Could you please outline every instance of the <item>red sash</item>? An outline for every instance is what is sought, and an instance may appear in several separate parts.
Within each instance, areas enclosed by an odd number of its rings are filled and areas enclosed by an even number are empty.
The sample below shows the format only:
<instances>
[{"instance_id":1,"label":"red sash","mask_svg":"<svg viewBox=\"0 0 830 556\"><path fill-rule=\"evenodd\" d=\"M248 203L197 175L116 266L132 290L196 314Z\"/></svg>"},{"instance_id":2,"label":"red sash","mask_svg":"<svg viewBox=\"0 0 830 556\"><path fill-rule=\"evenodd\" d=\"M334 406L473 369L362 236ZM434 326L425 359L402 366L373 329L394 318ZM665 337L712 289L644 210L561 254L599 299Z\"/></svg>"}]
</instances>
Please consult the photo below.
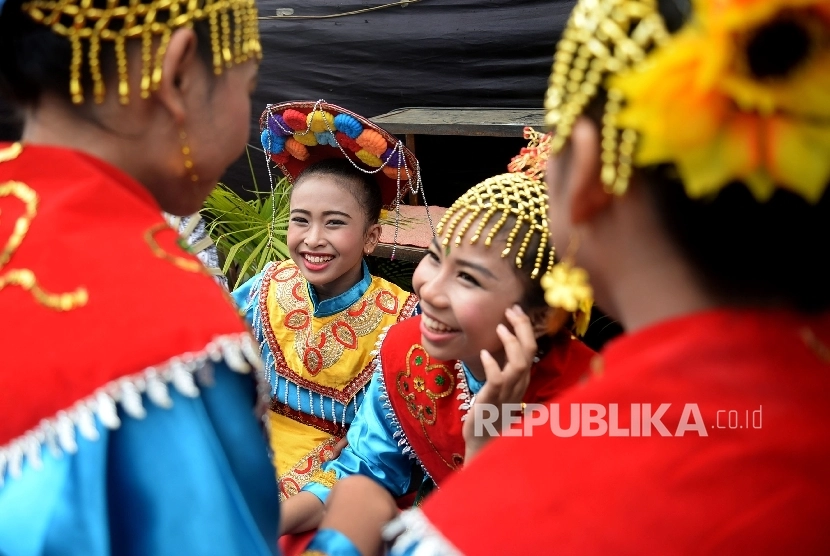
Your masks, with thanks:
<instances>
[{"instance_id":1,"label":"red sash","mask_svg":"<svg viewBox=\"0 0 830 556\"><path fill-rule=\"evenodd\" d=\"M439 487L447 476L463 465L465 445L462 433L462 418L467 412L459 407L463 401L458 398L461 391L458 387L460 366L453 362L432 359L421 345L420 320L418 316L390 327L381 349L380 358L384 386L392 408L404 452L413 452L424 469ZM562 334L555 337L549 351L531 370L532 378L524 399L526 403L540 402L548 399L575 383L587 371L594 352L570 335Z\"/></svg>"},{"instance_id":2,"label":"red sash","mask_svg":"<svg viewBox=\"0 0 830 556\"><path fill-rule=\"evenodd\" d=\"M64 410L96 412L95 395L105 388L109 398L127 404L131 389L165 397L146 385L171 382L195 394L189 372L200 359L225 357L232 367L247 369L246 359L254 360L246 328L226 295L194 258L179 247L177 233L166 225L154 200L142 186L120 171L86 155L61 148L26 146L18 153L8 145L0 144L0 273L0 314L4 323L0 344L3 362L0 374L0 452L47 419L63 415Z\"/></svg>"}]
</instances>

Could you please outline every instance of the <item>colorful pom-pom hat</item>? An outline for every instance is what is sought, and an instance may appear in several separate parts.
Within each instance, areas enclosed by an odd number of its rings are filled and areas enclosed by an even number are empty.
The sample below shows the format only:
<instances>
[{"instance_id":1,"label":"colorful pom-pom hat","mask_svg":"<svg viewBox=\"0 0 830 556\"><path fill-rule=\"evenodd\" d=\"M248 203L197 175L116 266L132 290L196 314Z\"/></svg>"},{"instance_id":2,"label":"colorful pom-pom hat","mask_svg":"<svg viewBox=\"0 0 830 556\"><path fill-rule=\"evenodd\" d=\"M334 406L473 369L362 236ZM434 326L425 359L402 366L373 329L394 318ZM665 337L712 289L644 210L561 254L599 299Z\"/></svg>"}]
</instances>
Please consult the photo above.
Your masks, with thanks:
<instances>
[{"instance_id":1,"label":"colorful pom-pom hat","mask_svg":"<svg viewBox=\"0 0 830 556\"><path fill-rule=\"evenodd\" d=\"M358 169L368 174L374 174L380 186L384 205L397 207L407 189L414 194L423 194L419 164L414 154L399 140L369 120L344 108L319 100L315 101L293 101L267 106L260 119L261 141L267 157L293 182L304 169L315 162L330 158L346 158Z\"/></svg>"}]
</instances>

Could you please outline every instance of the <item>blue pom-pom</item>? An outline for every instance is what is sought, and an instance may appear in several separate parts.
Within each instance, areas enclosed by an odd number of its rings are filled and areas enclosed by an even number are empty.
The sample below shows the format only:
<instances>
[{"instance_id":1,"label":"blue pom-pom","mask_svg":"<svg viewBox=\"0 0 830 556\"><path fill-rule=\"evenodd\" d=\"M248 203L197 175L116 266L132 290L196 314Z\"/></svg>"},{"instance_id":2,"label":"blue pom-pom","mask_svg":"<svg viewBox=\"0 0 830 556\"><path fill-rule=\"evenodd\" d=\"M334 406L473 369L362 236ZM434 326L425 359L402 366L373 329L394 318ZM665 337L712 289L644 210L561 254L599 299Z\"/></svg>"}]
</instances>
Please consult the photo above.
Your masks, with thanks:
<instances>
[{"instance_id":1,"label":"blue pom-pom","mask_svg":"<svg viewBox=\"0 0 830 556\"><path fill-rule=\"evenodd\" d=\"M286 137L276 135L268 129L264 129L261 135L261 141L263 148L267 153L276 154L283 152L286 141Z\"/></svg>"},{"instance_id":2,"label":"blue pom-pom","mask_svg":"<svg viewBox=\"0 0 830 556\"><path fill-rule=\"evenodd\" d=\"M338 114L334 119L334 124L338 131L342 132L354 140L363 132L363 126L352 116L345 114Z\"/></svg>"},{"instance_id":3,"label":"blue pom-pom","mask_svg":"<svg viewBox=\"0 0 830 556\"><path fill-rule=\"evenodd\" d=\"M332 133L328 131L323 132L319 132L315 133L316 140L319 145L329 145L333 147L337 147L337 143Z\"/></svg>"}]
</instances>

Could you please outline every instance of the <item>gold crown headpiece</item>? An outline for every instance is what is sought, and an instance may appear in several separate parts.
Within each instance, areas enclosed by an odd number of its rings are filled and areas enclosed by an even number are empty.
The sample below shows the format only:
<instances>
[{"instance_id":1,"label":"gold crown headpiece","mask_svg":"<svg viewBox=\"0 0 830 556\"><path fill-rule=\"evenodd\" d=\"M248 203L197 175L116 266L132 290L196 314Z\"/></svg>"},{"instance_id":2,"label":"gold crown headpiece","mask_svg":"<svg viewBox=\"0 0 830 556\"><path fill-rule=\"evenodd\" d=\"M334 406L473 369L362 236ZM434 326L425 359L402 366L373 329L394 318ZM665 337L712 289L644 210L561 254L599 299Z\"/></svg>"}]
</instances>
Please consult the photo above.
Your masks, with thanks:
<instances>
[{"instance_id":1,"label":"gold crown headpiece","mask_svg":"<svg viewBox=\"0 0 830 556\"><path fill-rule=\"evenodd\" d=\"M574 123L602 86L608 95L601 124L602 181L608 190L621 195L627 188L633 166L673 163L690 198L713 196L732 181L743 181L759 202L769 199L777 188L788 190L815 204L821 198L830 182L830 32L830 0L692 0L692 17L676 34L670 35L655 0L579 0L558 46L545 102L547 124L555 131L551 151L559 152L570 136Z\"/></svg>"},{"instance_id":2,"label":"gold crown headpiece","mask_svg":"<svg viewBox=\"0 0 830 556\"><path fill-rule=\"evenodd\" d=\"M489 247L497 233L501 230L511 216L516 220L508 233L506 247L501 252L502 258L510 254L520 232L524 229L515 258L515 266L521 269L523 260L533 236L538 236L539 244L530 278L537 278L544 262L544 271L548 272L554 264L553 249L549 250L548 259L545 263L545 250L549 242L548 215L548 195L544 183L521 173L514 172L491 177L470 189L463 195L446 211L436 229L437 234L446 233L442 243L446 247L455 232L454 244L458 246L473 223L479 220L469 242L475 245L493 219L497 218L488 231L483 244Z\"/></svg>"},{"instance_id":3,"label":"gold crown headpiece","mask_svg":"<svg viewBox=\"0 0 830 556\"><path fill-rule=\"evenodd\" d=\"M96 103L103 102L105 92L100 60L101 42L112 42L114 46L119 82L118 90L121 103L127 104L129 97L126 43L128 39L141 39L142 74L140 86L142 98L148 98L152 90L156 90L161 80L162 63L172 31L178 28L191 27L195 21L209 20L214 73L219 76L224 69L261 55L256 4L254 0L155 0L148 2L137 0L97 0L105 7L97 7L92 0L31 0L23 4L22 10L37 22L50 27L53 32L70 40L72 52L70 75L70 92L73 103L81 104L84 97L81 82L82 66L86 57L93 84L93 96ZM155 37L160 39L153 56L153 44ZM88 46L84 54L84 42Z\"/></svg>"}]
</instances>

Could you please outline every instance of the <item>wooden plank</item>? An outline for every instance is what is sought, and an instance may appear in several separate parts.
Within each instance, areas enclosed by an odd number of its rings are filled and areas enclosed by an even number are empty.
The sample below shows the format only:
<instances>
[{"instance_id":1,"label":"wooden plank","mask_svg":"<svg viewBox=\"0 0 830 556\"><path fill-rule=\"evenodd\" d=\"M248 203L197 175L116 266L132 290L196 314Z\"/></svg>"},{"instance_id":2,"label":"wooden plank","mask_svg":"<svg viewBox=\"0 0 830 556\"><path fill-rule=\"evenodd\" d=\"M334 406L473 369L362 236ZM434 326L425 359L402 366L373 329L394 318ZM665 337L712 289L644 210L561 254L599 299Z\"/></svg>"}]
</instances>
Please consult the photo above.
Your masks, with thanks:
<instances>
[{"instance_id":1,"label":"wooden plank","mask_svg":"<svg viewBox=\"0 0 830 556\"><path fill-rule=\"evenodd\" d=\"M395 260L403 260L418 263L428 253L428 249L410 246L405 246L399 245L395 251ZM384 258L391 258L393 250L393 244L379 243L371 255Z\"/></svg>"},{"instance_id":2,"label":"wooden plank","mask_svg":"<svg viewBox=\"0 0 830 556\"><path fill-rule=\"evenodd\" d=\"M408 107L395 110L369 119L391 133L403 135L423 134L430 135L488 136L498 137L523 137L523 127L530 126L540 130L544 129L544 109L484 108L438 108Z\"/></svg>"}]
</instances>

